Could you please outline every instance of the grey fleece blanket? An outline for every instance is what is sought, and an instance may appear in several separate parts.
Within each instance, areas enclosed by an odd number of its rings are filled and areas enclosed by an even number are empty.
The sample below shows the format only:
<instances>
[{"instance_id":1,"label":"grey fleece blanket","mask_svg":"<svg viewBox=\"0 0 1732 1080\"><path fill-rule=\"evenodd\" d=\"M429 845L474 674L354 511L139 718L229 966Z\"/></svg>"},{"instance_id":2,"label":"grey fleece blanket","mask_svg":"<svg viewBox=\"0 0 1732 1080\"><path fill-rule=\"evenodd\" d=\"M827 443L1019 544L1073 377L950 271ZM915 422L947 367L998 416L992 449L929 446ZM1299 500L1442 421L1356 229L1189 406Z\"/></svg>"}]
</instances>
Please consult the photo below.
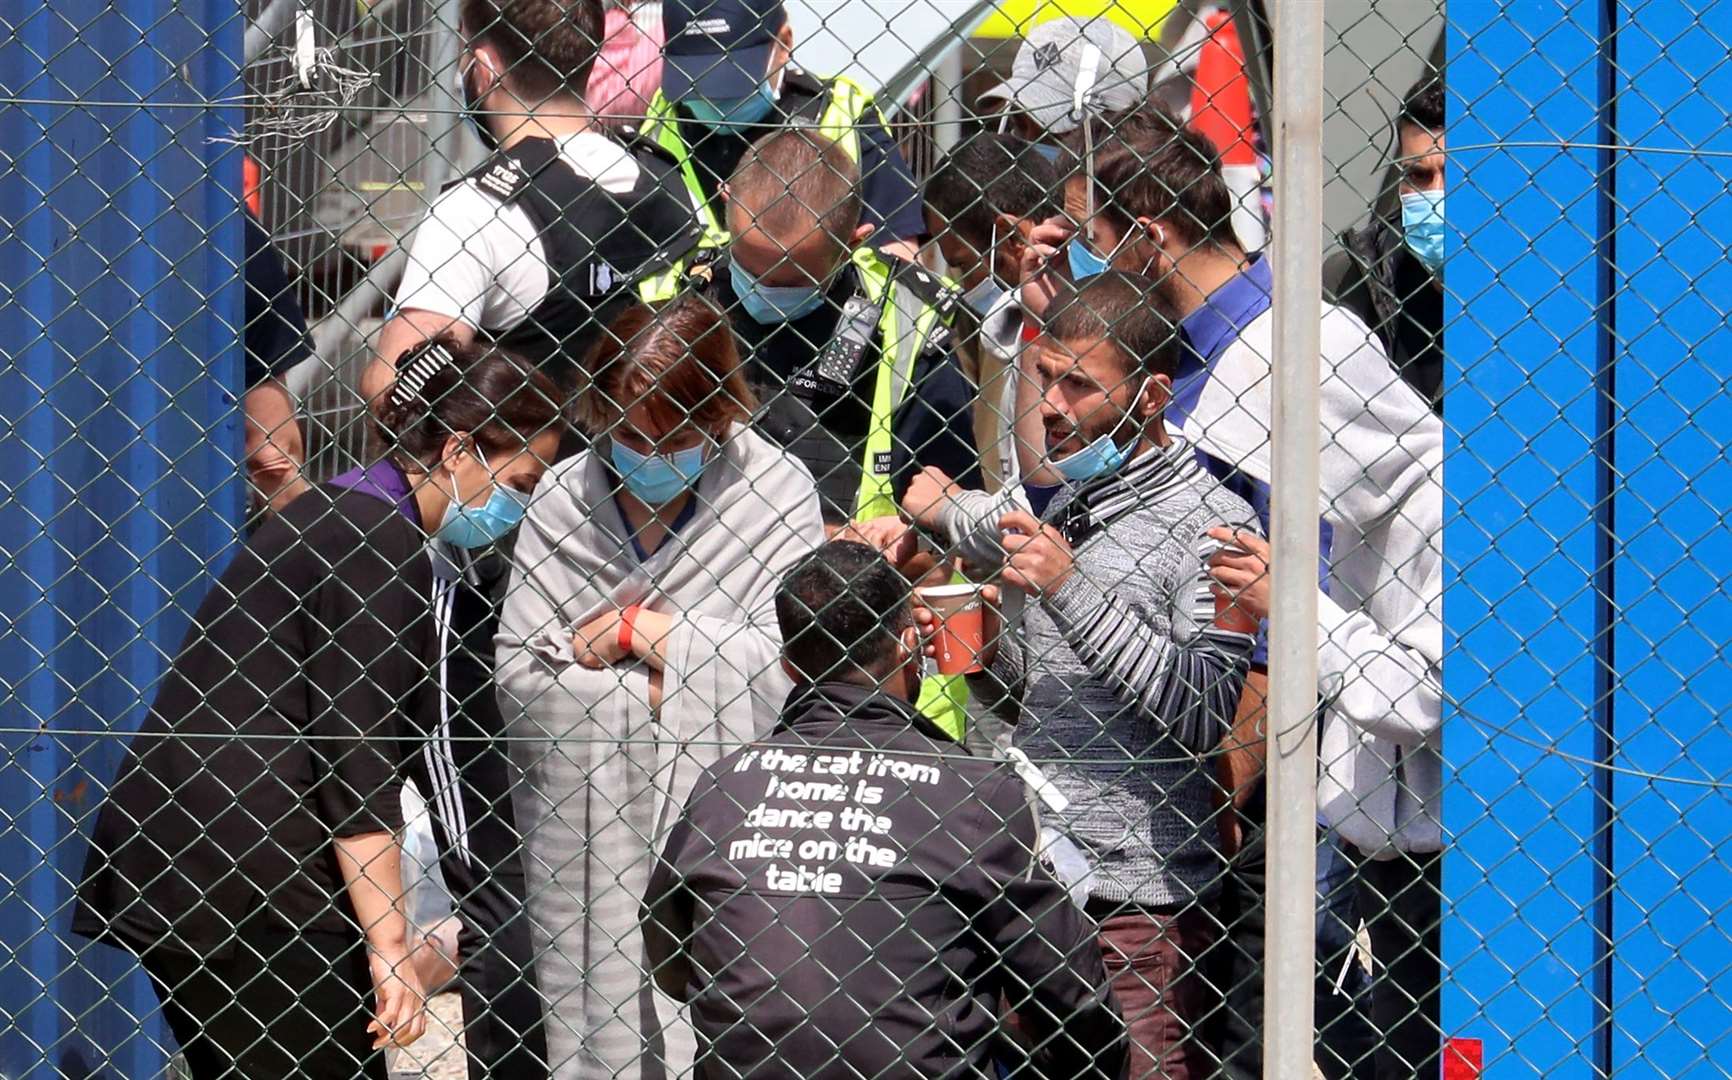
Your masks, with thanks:
<instances>
[{"instance_id":1,"label":"grey fleece blanket","mask_svg":"<svg viewBox=\"0 0 1732 1080\"><path fill-rule=\"evenodd\" d=\"M656 990L645 968L638 912L652 864L698 773L733 747L762 735L772 726L791 684L781 669L773 600L781 576L825 537L814 486L805 468L749 429L737 428L699 481L696 516L645 561L640 561L612 495L613 482L593 450L551 469L540 485L516 544L516 564L496 643L498 688L522 782L513 788L516 819L525 841L529 913L537 936L537 976L548 1005L547 1038L555 1078L651 1078L689 1074L696 1044L678 1006ZM606 609L634 604L675 614L659 711L648 708L649 668L639 662L594 672L574 662L572 630Z\"/></svg>"}]
</instances>

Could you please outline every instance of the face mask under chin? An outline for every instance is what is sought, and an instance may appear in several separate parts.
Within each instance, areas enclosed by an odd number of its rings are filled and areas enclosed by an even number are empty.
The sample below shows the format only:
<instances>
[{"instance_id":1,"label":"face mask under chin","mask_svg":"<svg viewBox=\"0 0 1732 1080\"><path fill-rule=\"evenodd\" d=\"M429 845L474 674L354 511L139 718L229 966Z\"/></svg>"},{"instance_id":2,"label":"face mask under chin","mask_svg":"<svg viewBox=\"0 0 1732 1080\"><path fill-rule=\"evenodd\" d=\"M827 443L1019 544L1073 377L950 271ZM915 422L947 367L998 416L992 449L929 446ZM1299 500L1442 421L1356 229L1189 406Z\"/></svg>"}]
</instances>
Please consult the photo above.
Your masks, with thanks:
<instances>
[{"instance_id":1,"label":"face mask under chin","mask_svg":"<svg viewBox=\"0 0 1732 1080\"><path fill-rule=\"evenodd\" d=\"M822 305L829 285L769 286L760 282L734 260L729 260L730 284L739 303L748 316L763 326L795 321L817 310Z\"/></svg>"}]
</instances>

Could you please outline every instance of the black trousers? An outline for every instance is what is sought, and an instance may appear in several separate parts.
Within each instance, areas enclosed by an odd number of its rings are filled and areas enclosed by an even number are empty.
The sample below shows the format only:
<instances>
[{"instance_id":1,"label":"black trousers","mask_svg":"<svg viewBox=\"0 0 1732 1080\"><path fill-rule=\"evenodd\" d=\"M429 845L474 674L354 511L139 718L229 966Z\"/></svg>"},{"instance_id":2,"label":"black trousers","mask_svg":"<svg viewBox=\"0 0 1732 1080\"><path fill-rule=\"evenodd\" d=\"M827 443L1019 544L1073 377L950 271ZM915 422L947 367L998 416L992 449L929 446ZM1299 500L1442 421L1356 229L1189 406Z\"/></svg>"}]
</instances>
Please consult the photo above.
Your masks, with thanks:
<instances>
[{"instance_id":1,"label":"black trousers","mask_svg":"<svg viewBox=\"0 0 1732 1080\"><path fill-rule=\"evenodd\" d=\"M242 928L234 955L214 961L157 950L145 951L140 961L155 986L167 1021L196 1080L353 1080L358 1077L383 1079L387 1076L385 1053L370 1049L374 1037L365 1030L372 1017L373 992L362 938L325 932L293 933L286 929L263 931Z\"/></svg>"},{"instance_id":2,"label":"black trousers","mask_svg":"<svg viewBox=\"0 0 1732 1080\"><path fill-rule=\"evenodd\" d=\"M1442 1058L1441 981L1442 854L1437 852L1404 855L1391 860L1362 860L1358 876L1358 902L1371 942L1374 965L1371 997L1375 1026L1383 1034L1375 1055L1377 1080L1399 1077L1438 1077Z\"/></svg>"},{"instance_id":3,"label":"black trousers","mask_svg":"<svg viewBox=\"0 0 1732 1080\"><path fill-rule=\"evenodd\" d=\"M1263 797L1261 790L1241 814L1248 826L1246 848L1230 863L1214 906L1221 923L1221 934L1205 962L1205 970L1221 997L1205 1029L1205 1036L1220 1063L1220 1075L1231 1080L1262 1080L1263 974L1266 925L1266 871L1262 829ZM1320 838L1318 854L1317 947L1318 964L1313 986L1317 1041L1314 1060L1328 1080L1369 1077L1378 1036L1371 1023L1370 981L1356 955L1354 941L1358 923L1355 864L1328 835Z\"/></svg>"},{"instance_id":4,"label":"black trousers","mask_svg":"<svg viewBox=\"0 0 1732 1080\"><path fill-rule=\"evenodd\" d=\"M548 1074L543 1026L544 1005L535 980L533 941L527 916L521 839L515 827L511 801L512 769L503 736L504 725L493 680L493 636L499 616L494 599L509 564L495 554L467 565L463 579L448 583L436 602L444 660L439 673L440 693L424 695L425 710L417 719L421 736L409 757L409 772L426 799L440 856L440 870L460 918L458 987L464 1011L464 1040L470 1080L543 1080Z\"/></svg>"}]
</instances>

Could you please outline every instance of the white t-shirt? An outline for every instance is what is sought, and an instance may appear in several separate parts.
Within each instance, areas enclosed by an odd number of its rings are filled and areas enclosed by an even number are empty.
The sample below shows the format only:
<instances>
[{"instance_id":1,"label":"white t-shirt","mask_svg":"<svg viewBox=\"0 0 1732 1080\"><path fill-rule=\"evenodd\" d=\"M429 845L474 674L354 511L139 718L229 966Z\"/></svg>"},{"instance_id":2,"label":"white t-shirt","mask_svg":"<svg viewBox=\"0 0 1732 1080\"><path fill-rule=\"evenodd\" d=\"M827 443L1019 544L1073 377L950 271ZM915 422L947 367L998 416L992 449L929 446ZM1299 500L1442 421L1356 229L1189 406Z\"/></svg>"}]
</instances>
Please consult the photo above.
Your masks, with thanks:
<instances>
[{"instance_id":1,"label":"white t-shirt","mask_svg":"<svg viewBox=\"0 0 1732 1080\"><path fill-rule=\"evenodd\" d=\"M499 334L521 322L546 296L551 279L543 243L526 212L519 205L503 206L497 198L482 191L472 178L441 193L417 227L408 247L408 262L396 296L396 310L418 309L453 318L481 330ZM628 194L638 182L640 165L626 148L602 134L582 131L561 140L561 157L579 174L614 194Z\"/></svg>"}]
</instances>

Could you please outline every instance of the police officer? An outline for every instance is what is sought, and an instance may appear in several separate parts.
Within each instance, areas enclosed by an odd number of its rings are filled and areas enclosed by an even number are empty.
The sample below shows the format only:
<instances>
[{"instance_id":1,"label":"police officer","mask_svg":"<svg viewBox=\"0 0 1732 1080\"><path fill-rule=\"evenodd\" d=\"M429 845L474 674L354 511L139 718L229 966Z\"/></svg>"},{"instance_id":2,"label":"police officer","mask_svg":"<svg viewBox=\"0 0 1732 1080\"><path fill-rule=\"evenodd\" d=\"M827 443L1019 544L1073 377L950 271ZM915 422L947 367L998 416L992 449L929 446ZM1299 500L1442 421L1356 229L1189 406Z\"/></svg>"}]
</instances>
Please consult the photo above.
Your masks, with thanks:
<instances>
[{"instance_id":1,"label":"police officer","mask_svg":"<svg viewBox=\"0 0 1732 1080\"><path fill-rule=\"evenodd\" d=\"M661 300L677 291L683 258L695 249L702 229L675 164L651 144L598 125L581 98L603 33L600 0L553 0L533 4L462 0L459 31L465 44L458 64L462 95L477 133L493 152L476 170L441 193L415 232L394 315L382 332L378 355L362 380L363 393L377 402L397 379L393 359L426 337L447 332L461 343L485 337L536 363L569 398L583 353L616 311L637 297ZM532 941L526 917L521 849L510 802L511 775L493 680L493 639L509 561L494 547L471 552L445 545L434 558L438 688L419 717L423 737L409 764L431 812L445 878L458 904L460 975L470 1076L533 1080L548 1073ZM566 432L560 455L576 450L574 434Z\"/></svg>"},{"instance_id":2,"label":"police officer","mask_svg":"<svg viewBox=\"0 0 1732 1080\"><path fill-rule=\"evenodd\" d=\"M683 179L705 212L705 246L716 250L728 243L719 190L736 169L750 144L773 128L796 122L815 126L845 151L863 179L864 220L875 228L874 243L886 254L913 259L923 227L917 184L869 91L845 76L820 81L789 63L795 38L781 0L668 0L663 4L664 60L661 91L649 102L642 131L679 160Z\"/></svg>"},{"instance_id":3,"label":"police officer","mask_svg":"<svg viewBox=\"0 0 1732 1080\"><path fill-rule=\"evenodd\" d=\"M874 230L863 219L857 168L840 145L809 128L790 128L769 134L754 144L728 181L725 223L732 238L726 256L713 267L712 297L731 316L761 408L755 427L799 457L814 475L827 528L834 532L851 522L897 524L897 494L924 465L958 469L966 487L979 487L980 457L973 444L972 405L975 392L961 371L948 325L959 295L957 288L912 263L888 258L866 245ZM928 716L959 737L965 688L955 679L930 681L920 705Z\"/></svg>"},{"instance_id":4,"label":"police officer","mask_svg":"<svg viewBox=\"0 0 1732 1080\"><path fill-rule=\"evenodd\" d=\"M416 229L393 317L382 331L377 357L362 379L362 394L374 401L394 377L392 358L427 337L448 332L464 343L479 334L539 363L565 391L593 337L630 299L665 300L678 291L680 269L703 235L694 204L672 159L632 131L611 131L596 120L580 96L596 54L602 24L599 0L567 0L496 7L493 0L463 0L460 33L466 42L459 63L461 91L476 133L494 152L468 175L445 189Z\"/></svg>"}]
</instances>

